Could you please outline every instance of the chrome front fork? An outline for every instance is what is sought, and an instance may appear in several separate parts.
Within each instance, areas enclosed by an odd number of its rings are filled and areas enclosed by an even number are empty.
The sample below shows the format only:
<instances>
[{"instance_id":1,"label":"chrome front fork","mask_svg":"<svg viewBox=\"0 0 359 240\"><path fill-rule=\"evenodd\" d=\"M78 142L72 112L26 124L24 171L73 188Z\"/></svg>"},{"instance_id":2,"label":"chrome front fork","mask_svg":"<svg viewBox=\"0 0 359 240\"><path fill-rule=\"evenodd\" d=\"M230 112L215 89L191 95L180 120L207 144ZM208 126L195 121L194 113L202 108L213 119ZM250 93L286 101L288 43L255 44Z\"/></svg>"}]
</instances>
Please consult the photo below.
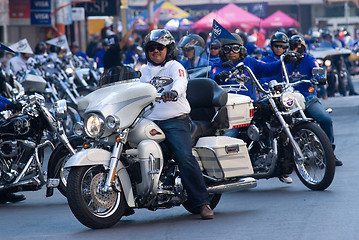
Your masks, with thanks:
<instances>
[{"instance_id":1,"label":"chrome front fork","mask_svg":"<svg viewBox=\"0 0 359 240\"><path fill-rule=\"evenodd\" d=\"M105 185L103 189L106 193L106 191L110 190L116 174L118 161L120 160L120 156L122 152L123 148L123 145L126 143L128 135L128 129L123 130L116 139L116 142L113 149L110 160L109 172L107 177Z\"/></svg>"},{"instance_id":2,"label":"chrome front fork","mask_svg":"<svg viewBox=\"0 0 359 240\"><path fill-rule=\"evenodd\" d=\"M272 106L276 115L280 122L283 127L284 130L287 135L294 150L300 158L300 160L304 160L304 156L298 144L294 139L287 124L277 108L275 103L273 99L272 98L268 98L269 102Z\"/></svg>"}]
</instances>

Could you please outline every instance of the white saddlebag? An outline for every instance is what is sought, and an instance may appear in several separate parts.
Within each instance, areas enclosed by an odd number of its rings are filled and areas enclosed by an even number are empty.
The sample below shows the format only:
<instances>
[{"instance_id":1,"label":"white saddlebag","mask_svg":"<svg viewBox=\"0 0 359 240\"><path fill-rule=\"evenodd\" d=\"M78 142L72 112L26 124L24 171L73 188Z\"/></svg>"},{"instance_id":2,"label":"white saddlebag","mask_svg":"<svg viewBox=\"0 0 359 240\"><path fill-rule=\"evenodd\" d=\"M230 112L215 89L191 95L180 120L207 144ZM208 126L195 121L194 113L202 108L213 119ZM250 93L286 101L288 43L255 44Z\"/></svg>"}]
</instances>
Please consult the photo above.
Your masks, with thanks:
<instances>
[{"instance_id":1,"label":"white saddlebag","mask_svg":"<svg viewBox=\"0 0 359 240\"><path fill-rule=\"evenodd\" d=\"M239 127L248 126L250 123L253 116L253 112L254 110L251 98L247 96L238 94L229 93L227 102L226 106L228 114L229 125L229 129L231 129L235 127Z\"/></svg>"},{"instance_id":2,"label":"white saddlebag","mask_svg":"<svg viewBox=\"0 0 359 240\"><path fill-rule=\"evenodd\" d=\"M197 158L199 162L201 167L206 171L209 176L219 179L223 179L240 176L245 176L253 174L253 170L247 149L246 144L243 140L225 136L214 136L212 137L203 137L199 139L194 149L195 150L194 154Z\"/></svg>"}]
</instances>

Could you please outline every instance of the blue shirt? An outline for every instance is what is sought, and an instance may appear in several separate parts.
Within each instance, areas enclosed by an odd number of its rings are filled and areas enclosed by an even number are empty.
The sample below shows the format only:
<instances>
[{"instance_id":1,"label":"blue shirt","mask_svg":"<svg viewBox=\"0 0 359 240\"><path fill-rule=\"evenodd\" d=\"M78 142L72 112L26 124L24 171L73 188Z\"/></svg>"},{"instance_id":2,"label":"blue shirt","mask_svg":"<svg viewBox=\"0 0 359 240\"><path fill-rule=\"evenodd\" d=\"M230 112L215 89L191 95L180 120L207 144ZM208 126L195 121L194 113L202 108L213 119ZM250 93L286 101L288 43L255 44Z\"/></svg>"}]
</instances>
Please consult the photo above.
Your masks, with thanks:
<instances>
[{"instance_id":1,"label":"blue shirt","mask_svg":"<svg viewBox=\"0 0 359 240\"><path fill-rule=\"evenodd\" d=\"M86 53L79 51L76 53L76 56L84 58L88 63L88 57Z\"/></svg>"},{"instance_id":2,"label":"blue shirt","mask_svg":"<svg viewBox=\"0 0 359 240\"><path fill-rule=\"evenodd\" d=\"M281 71L281 62L279 61L271 63L266 63L251 57L247 57L239 62L244 62L244 65L248 66L252 71L257 78L265 77L275 75L279 72ZM248 90L240 91L237 93L249 96L255 101L257 100L257 96L255 86L252 86L252 83L249 79L245 84L245 85ZM210 78L215 79L215 75L223 71L230 71L232 67L228 67L224 69L222 67L222 62L221 62L214 64L211 71ZM238 84L235 80L230 80L226 82L217 82L219 85ZM248 77L249 75L245 70L244 74Z\"/></svg>"},{"instance_id":3,"label":"blue shirt","mask_svg":"<svg viewBox=\"0 0 359 240\"><path fill-rule=\"evenodd\" d=\"M320 42L319 45L320 48L336 48L337 46L333 43L329 41L323 40L325 41Z\"/></svg>"},{"instance_id":4,"label":"blue shirt","mask_svg":"<svg viewBox=\"0 0 359 240\"><path fill-rule=\"evenodd\" d=\"M264 77L260 79L260 82L262 86L266 89L267 89L267 87L266 83L268 83L272 80L277 80L278 82L282 82L282 73L280 70L278 73L272 76L268 77ZM272 62L279 61L280 59L280 57L276 55L272 52L271 54L263 58L262 59L263 62Z\"/></svg>"},{"instance_id":5,"label":"blue shirt","mask_svg":"<svg viewBox=\"0 0 359 240\"><path fill-rule=\"evenodd\" d=\"M293 68L293 63L291 63L287 64L288 74L289 76L293 74L294 73L299 73L304 76L299 80L305 79L309 79L308 80L312 79L313 75L312 74L312 69L315 67L319 67L319 65L316 59L312 56L308 54L304 54L304 57L300 64L294 69ZM294 87L294 89L300 92L305 97L312 95L317 95L316 87L314 84L314 86L310 83L302 83ZM290 76L290 82L294 82L293 81ZM321 77L325 77L323 76L319 76L316 78Z\"/></svg>"},{"instance_id":6,"label":"blue shirt","mask_svg":"<svg viewBox=\"0 0 359 240\"><path fill-rule=\"evenodd\" d=\"M208 59L204 58L201 57L198 61L198 62L193 65L192 64L190 60L189 59L184 61L178 61L185 67L183 68L188 69L196 67L205 66L211 65L212 64L208 62Z\"/></svg>"},{"instance_id":7,"label":"blue shirt","mask_svg":"<svg viewBox=\"0 0 359 240\"><path fill-rule=\"evenodd\" d=\"M94 56L94 58L97 64L97 67L104 67L103 58L105 54L106 51L104 49L100 49L99 52L98 50Z\"/></svg>"},{"instance_id":8,"label":"blue shirt","mask_svg":"<svg viewBox=\"0 0 359 240\"><path fill-rule=\"evenodd\" d=\"M6 105L12 102L7 99L7 98L0 96L0 111L2 111L6 110Z\"/></svg>"}]
</instances>

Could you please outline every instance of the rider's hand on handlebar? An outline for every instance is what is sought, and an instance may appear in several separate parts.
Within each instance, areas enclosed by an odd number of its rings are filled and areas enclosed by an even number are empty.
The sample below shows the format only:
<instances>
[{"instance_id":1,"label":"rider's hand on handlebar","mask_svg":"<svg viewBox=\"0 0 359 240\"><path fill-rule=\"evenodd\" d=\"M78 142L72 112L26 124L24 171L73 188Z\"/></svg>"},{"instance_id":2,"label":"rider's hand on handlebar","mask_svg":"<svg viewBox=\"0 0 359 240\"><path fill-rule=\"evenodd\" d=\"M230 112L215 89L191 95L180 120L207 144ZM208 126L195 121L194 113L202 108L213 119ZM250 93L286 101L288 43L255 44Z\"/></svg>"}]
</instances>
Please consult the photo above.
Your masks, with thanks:
<instances>
[{"instance_id":1,"label":"rider's hand on handlebar","mask_svg":"<svg viewBox=\"0 0 359 240\"><path fill-rule=\"evenodd\" d=\"M12 102L6 105L6 109L9 110L20 111L22 108L22 104L19 102Z\"/></svg>"},{"instance_id":2,"label":"rider's hand on handlebar","mask_svg":"<svg viewBox=\"0 0 359 240\"><path fill-rule=\"evenodd\" d=\"M171 101L175 101L177 100L178 94L176 91L172 90L170 91L166 91L162 93L161 97L164 102Z\"/></svg>"},{"instance_id":3,"label":"rider's hand on handlebar","mask_svg":"<svg viewBox=\"0 0 359 240\"><path fill-rule=\"evenodd\" d=\"M289 54L286 54L284 58L283 59L284 63L288 64L289 63L293 60L293 55Z\"/></svg>"},{"instance_id":4,"label":"rider's hand on handlebar","mask_svg":"<svg viewBox=\"0 0 359 240\"><path fill-rule=\"evenodd\" d=\"M229 73L227 71L223 71L219 73L220 74L215 75L215 81L219 82L223 82L224 81L229 77Z\"/></svg>"},{"instance_id":5,"label":"rider's hand on handlebar","mask_svg":"<svg viewBox=\"0 0 359 240\"><path fill-rule=\"evenodd\" d=\"M314 79L314 84L317 85L325 85L327 80L326 79L325 77L320 77L316 79Z\"/></svg>"}]
</instances>

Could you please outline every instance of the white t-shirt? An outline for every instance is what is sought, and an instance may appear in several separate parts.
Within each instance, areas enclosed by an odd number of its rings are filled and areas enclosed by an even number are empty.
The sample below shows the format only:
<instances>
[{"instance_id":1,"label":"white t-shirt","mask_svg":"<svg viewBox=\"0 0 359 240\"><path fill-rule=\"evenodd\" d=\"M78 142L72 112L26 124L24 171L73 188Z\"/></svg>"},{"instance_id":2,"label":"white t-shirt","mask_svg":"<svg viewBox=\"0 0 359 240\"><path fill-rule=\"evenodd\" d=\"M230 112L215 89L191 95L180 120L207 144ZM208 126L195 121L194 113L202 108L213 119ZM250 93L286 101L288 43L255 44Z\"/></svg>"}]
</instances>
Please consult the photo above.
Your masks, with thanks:
<instances>
[{"instance_id":1,"label":"white t-shirt","mask_svg":"<svg viewBox=\"0 0 359 240\"><path fill-rule=\"evenodd\" d=\"M141 68L141 74L140 81L143 82L148 83L155 77L165 76L166 77L171 77L174 81L169 85L165 86L163 92L168 91L175 90L178 94L177 101L167 101L166 103L162 102L154 102L154 110L147 118L151 120L164 120L180 116L184 114L188 114L190 111L190 106L188 101L186 97L186 93L188 80L187 73L184 67L178 62L172 59L163 66L154 66L153 64L149 63Z\"/></svg>"},{"instance_id":2,"label":"white t-shirt","mask_svg":"<svg viewBox=\"0 0 359 240\"><path fill-rule=\"evenodd\" d=\"M31 57L26 61L19 55L10 59L7 63L6 71L9 73L10 70L12 70L14 75L19 72L24 70L28 70L30 65L35 63L35 59Z\"/></svg>"}]
</instances>

